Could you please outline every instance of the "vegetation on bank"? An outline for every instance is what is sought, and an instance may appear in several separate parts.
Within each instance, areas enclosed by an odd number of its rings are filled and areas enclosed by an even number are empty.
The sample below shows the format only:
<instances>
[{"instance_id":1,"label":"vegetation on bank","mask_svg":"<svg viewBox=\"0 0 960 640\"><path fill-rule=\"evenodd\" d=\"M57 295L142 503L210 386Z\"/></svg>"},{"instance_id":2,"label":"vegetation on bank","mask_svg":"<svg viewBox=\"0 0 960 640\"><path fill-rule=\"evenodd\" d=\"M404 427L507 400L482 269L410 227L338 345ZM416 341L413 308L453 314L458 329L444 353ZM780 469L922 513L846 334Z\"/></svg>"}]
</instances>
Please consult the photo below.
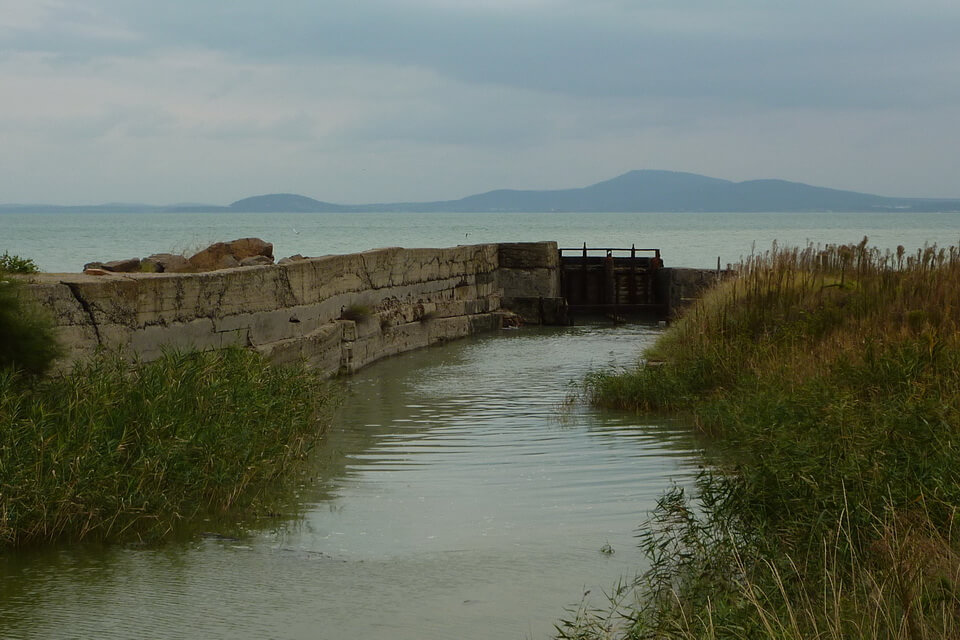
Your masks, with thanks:
<instances>
[{"instance_id":1,"label":"vegetation on bank","mask_svg":"<svg viewBox=\"0 0 960 640\"><path fill-rule=\"evenodd\" d=\"M32 260L5 253L0 258L0 369L15 368L28 375L38 375L44 373L60 353L51 321L37 309L31 307L22 294L24 284L18 276L37 272L37 268Z\"/></svg>"},{"instance_id":2,"label":"vegetation on bank","mask_svg":"<svg viewBox=\"0 0 960 640\"><path fill-rule=\"evenodd\" d=\"M701 473L693 499L678 488L667 493L639 535L652 567L634 583L613 591L611 610L581 610L558 627L563 638L944 638L960 636L960 252L957 248L886 252L868 247L866 239L858 245L778 249L747 260L736 277L720 284L663 335L646 356L659 364L620 374L597 374L588 381L593 401L607 406L689 412L706 435L712 470Z\"/></svg>"},{"instance_id":3,"label":"vegetation on bank","mask_svg":"<svg viewBox=\"0 0 960 640\"><path fill-rule=\"evenodd\" d=\"M58 352L50 325L17 294L17 283L0 279L0 548L66 539L73 540L156 539L194 518L252 506L320 439L338 395L329 382L301 366L273 367L257 354L237 347L214 352L170 352L150 363L131 363L119 354L105 352L64 372L42 376Z\"/></svg>"},{"instance_id":4,"label":"vegetation on bank","mask_svg":"<svg viewBox=\"0 0 960 640\"><path fill-rule=\"evenodd\" d=\"M29 274L36 273L40 270L38 266L32 259L23 257L16 255L11 255L5 251L0 257L0 274L6 273L15 274Z\"/></svg>"},{"instance_id":5,"label":"vegetation on bank","mask_svg":"<svg viewBox=\"0 0 960 640\"><path fill-rule=\"evenodd\" d=\"M182 521L249 505L318 442L336 395L327 382L301 367L272 367L254 352L236 348L216 352L169 353L156 361L132 365L115 354L105 354L75 367L70 373L35 380L6 368L0 374L0 514L0 546L15 546L63 538L105 540L157 538L172 531Z\"/></svg>"}]
</instances>

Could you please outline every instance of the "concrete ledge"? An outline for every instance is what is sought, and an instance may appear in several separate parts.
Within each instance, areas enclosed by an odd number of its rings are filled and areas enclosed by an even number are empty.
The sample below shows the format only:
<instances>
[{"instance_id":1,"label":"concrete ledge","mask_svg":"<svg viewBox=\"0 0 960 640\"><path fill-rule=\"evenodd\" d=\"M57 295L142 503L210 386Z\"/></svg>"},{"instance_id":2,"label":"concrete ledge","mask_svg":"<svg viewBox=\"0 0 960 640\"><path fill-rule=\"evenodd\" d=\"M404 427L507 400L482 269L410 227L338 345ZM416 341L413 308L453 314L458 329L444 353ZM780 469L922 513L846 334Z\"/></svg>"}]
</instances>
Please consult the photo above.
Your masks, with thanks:
<instances>
[{"instance_id":1,"label":"concrete ledge","mask_svg":"<svg viewBox=\"0 0 960 640\"><path fill-rule=\"evenodd\" d=\"M233 345L250 347L279 363L302 360L329 373L353 371L381 357L500 327L502 296L555 294L558 278L556 243L535 243L470 245L439 249L384 248L356 254L317 257L285 264L226 269L202 273L122 274L38 274L24 290L52 315L68 353L64 366L105 346L148 361L160 356L165 349L218 349ZM341 319L346 308L369 308L369 315L353 320Z\"/></svg>"}]
</instances>

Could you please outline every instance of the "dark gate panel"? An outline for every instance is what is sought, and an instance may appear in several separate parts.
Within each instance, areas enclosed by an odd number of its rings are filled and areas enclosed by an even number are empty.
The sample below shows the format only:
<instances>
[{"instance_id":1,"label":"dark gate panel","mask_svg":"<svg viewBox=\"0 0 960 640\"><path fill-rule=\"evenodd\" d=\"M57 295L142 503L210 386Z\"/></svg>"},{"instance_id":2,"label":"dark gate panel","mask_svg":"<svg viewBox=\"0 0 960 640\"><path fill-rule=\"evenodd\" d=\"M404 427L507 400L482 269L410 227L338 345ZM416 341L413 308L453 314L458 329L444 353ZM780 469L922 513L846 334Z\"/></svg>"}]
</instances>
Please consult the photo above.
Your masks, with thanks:
<instances>
[{"instance_id":1,"label":"dark gate panel","mask_svg":"<svg viewBox=\"0 0 960 640\"><path fill-rule=\"evenodd\" d=\"M647 313L663 316L667 315L667 304L658 293L656 285L656 273L663 266L659 249L648 249L588 248L585 243L580 249L560 248L561 291L568 304L570 313L600 313L613 315Z\"/></svg>"}]
</instances>

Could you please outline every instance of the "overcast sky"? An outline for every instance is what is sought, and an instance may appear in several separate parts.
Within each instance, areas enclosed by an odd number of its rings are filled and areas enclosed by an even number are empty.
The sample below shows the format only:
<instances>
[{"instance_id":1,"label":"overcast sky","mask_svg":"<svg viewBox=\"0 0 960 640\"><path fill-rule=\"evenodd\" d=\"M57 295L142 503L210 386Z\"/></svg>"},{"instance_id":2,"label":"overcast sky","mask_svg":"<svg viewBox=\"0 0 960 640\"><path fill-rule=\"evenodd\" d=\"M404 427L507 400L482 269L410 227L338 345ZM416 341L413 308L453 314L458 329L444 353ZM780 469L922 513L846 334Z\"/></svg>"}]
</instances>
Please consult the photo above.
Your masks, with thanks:
<instances>
[{"instance_id":1,"label":"overcast sky","mask_svg":"<svg viewBox=\"0 0 960 640\"><path fill-rule=\"evenodd\" d=\"M671 169L735 180L775 177L825 186L901 196L960 197L960 3L955 0L373 0L0 0L0 203L199 202L222 204L260 193L291 192L340 203L446 199L499 188L562 188L592 184L634 169Z\"/></svg>"}]
</instances>

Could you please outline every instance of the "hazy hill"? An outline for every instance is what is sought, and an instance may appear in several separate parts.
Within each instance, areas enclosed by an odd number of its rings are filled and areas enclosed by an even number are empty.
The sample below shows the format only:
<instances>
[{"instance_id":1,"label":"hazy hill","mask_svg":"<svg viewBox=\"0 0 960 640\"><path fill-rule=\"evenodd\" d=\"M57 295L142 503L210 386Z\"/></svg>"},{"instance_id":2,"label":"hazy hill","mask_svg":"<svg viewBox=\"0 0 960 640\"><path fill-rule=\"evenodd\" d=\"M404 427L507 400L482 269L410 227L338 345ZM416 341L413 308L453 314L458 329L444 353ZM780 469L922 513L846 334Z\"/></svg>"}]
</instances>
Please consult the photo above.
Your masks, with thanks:
<instances>
[{"instance_id":1,"label":"hazy hill","mask_svg":"<svg viewBox=\"0 0 960 640\"><path fill-rule=\"evenodd\" d=\"M960 199L893 198L772 179L735 182L689 173L653 170L637 170L587 187L555 190L496 190L455 200L411 203L387 203L356 205L334 204L295 194L272 194L255 196L236 201L228 206L194 204L159 207L148 205L132 205L114 204L72 207L44 205L0 205L0 211L21 212L65 211L136 212L178 211L199 212L359 212L363 211L406 212L669 212L677 211L732 212L885 211L916 212L923 211L960 211Z\"/></svg>"},{"instance_id":2,"label":"hazy hill","mask_svg":"<svg viewBox=\"0 0 960 640\"><path fill-rule=\"evenodd\" d=\"M246 198L235 202L229 205L229 210L237 212L338 212L354 209L348 205L339 205L321 201L301 195L291 194L270 194Z\"/></svg>"},{"instance_id":3,"label":"hazy hill","mask_svg":"<svg viewBox=\"0 0 960 640\"><path fill-rule=\"evenodd\" d=\"M507 211L634 212L691 211L797 212L808 211L873 211L894 210L915 211L960 210L960 200L935 200L891 198L869 194L818 187L780 180L756 180L737 183L690 173L646 170L632 171L612 179L583 188L544 191L498 190L471 196L460 200L423 204L430 210L471 211Z\"/></svg>"}]
</instances>

